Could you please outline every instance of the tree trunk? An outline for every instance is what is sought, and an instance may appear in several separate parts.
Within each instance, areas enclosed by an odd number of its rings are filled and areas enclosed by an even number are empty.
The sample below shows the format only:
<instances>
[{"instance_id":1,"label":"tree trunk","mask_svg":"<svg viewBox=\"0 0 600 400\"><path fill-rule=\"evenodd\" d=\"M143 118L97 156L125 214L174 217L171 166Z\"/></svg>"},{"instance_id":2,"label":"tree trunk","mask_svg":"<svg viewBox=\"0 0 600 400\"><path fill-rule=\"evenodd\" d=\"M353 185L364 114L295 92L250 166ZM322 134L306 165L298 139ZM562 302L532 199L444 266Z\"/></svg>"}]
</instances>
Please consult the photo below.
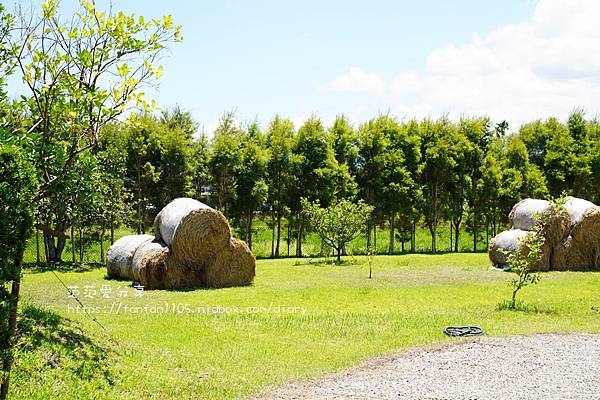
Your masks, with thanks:
<instances>
[{"instance_id":1,"label":"tree trunk","mask_svg":"<svg viewBox=\"0 0 600 400\"><path fill-rule=\"evenodd\" d=\"M395 249L395 215L393 212L390 218L390 226L389 247L389 254L393 256Z\"/></svg>"},{"instance_id":2,"label":"tree trunk","mask_svg":"<svg viewBox=\"0 0 600 400\"><path fill-rule=\"evenodd\" d=\"M49 248L45 232L42 232L42 235L44 247L44 252L45 262L48 263L49 263L50 259L49 258Z\"/></svg>"},{"instance_id":3,"label":"tree trunk","mask_svg":"<svg viewBox=\"0 0 600 400\"><path fill-rule=\"evenodd\" d=\"M450 252L452 252L453 246L453 225L451 220L450 222Z\"/></svg>"},{"instance_id":4,"label":"tree trunk","mask_svg":"<svg viewBox=\"0 0 600 400\"><path fill-rule=\"evenodd\" d=\"M111 218L110 233L110 239L111 245L114 244L114 222Z\"/></svg>"},{"instance_id":5,"label":"tree trunk","mask_svg":"<svg viewBox=\"0 0 600 400\"><path fill-rule=\"evenodd\" d=\"M404 242L405 236L405 230L403 229L401 233L402 237L401 244L401 251L403 255L405 252L405 240Z\"/></svg>"},{"instance_id":6,"label":"tree trunk","mask_svg":"<svg viewBox=\"0 0 600 400\"><path fill-rule=\"evenodd\" d=\"M411 232L411 253L415 253L416 249L416 220L414 220L412 221Z\"/></svg>"},{"instance_id":7,"label":"tree trunk","mask_svg":"<svg viewBox=\"0 0 600 400\"><path fill-rule=\"evenodd\" d=\"M475 213L473 216L473 252L477 252L477 217Z\"/></svg>"},{"instance_id":8,"label":"tree trunk","mask_svg":"<svg viewBox=\"0 0 600 400\"><path fill-rule=\"evenodd\" d=\"M100 235L100 260L101 264L104 264L105 260L104 255L104 243L103 241L105 229L103 224Z\"/></svg>"},{"instance_id":9,"label":"tree trunk","mask_svg":"<svg viewBox=\"0 0 600 400\"><path fill-rule=\"evenodd\" d=\"M62 254L66 245L67 239L65 234L61 232L58 237L57 240L56 251L57 257L57 261L61 261L62 259Z\"/></svg>"},{"instance_id":10,"label":"tree trunk","mask_svg":"<svg viewBox=\"0 0 600 400\"><path fill-rule=\"evenodd\" d=\"M252 250L252 233L253 215L253 211L250 211L247 217L246 235L246 239L249 249Z\"/></svg>"},{"instance_id":11,"label":"tree trunk","mask_svg":"<svg viewBox=\"0 0 600 400\"><path fill-rule=\"evenodd\" d=\"M47 262L52 262L61 261L58 257L54 240L54 236L47 232L44 232L44 237L45 245L47 250L46 254L46 258Z\"/></svg>"},{"instance_id":12,"label":"tree trunk","mask_svg":"<svg viewBox=\"0 0 600 400\"><path fill-rule=\"evenodd\" d=\"M454 251L457 252L459 251L460 232L460 221L455 227L455 231L454 240L455 238L454 247Z\"/></svg>"},{"instance_id":13,"label":"tree trunk","mask_svg":"<svg viewBox=\"0 0 600 400\"><path fill-rule=\"evenodd\" d=\"M338 247L337 250L337 263L340 264L341 262L341 247Z\"/></svg>"},{"instance_id":14,"label":"tree trunk","mask_svg":"<svg viewBox=\"0 0 600 400\"><path fill-rule=\"evenodd\" d=\"M36 241L36 264L39 264L40 262L40 255L39 238L39 232L36 228L36 237L35 235Z\"/></svg>"},{"instance_id":15,"label":"tree trunk","mask_svg":"<svg viewBox=\"0 0 600 400\"><path fill-rule=\"evenodd\" d=\"M272 231L271 250L271 258L274 258L275 254L275 220L274 211L271 212Z\"/></svg>"},{"instance_id":16,"label":"tree trunk","mask_svg":"<svg viewBox=\"0 0 600 400\"><path fill-rule=\"evenodd\" d=\"M373 227L373 245L375 253L376 255L377 253L377 224L374 224Z\"/></svg>"},{"instance_id":17,"label":"tree trunk","mask_svg":"<svg viewBox=\"0 0 600 400\"><path fill-rule=\"evenodd\" d=\"M290 254L290 246L291 242L290 231L290 218L287 218L287 255L289 258Z\"/></svg>"},{"instance_id":18,"label":"tree trunk","mask_svg":"<svg viewBox=\"0 0 600 400\"><path fill-rule=\"evenodd\" d=\"M437 234L437 224L434 222L430 230L431 235L432 239L431 248L431 252L435 254L437 250L436 244Z\"/></svg>"},{"instance_id":19,"label":"tree trunk","mask_svg":"<svg viewBox=\"0 0 600 400\"><path fill-rule=\"evenodd\" d=\"M80 259L80 263L83 263L84 254L83 235L81 227L79 230L79 243Z\"/></svg>"},{"instance_id":20,"label":"tree trunk","mask_svg":"<svg viewBox=\"0 0 600 400\"><path fill-rule=\"evenodd\" d=\"M277 235L275 252L275 256L278 257L279 257L280 253L280 248L281 228L281 215L282 214L278 213L277 218Z\"/></svg>"},{"instance_id":21,"label":"tree trunk","mask_svg":"<svg viewBox=\"0 0 600 400\"><path fill-rule=\"evenodd\" d=\"M16 334L17 316L20 291L21 272L24 253L24 247L17 255L15 276L12 283L11 294L11 301L9 313L8 330L7 334L2 345L4 351L8 350L8 352L5 356L3 362L3 372L2 383L0 387L0 399L6 399L8 395L11 367L12 369L14 339Z\"/></svg>"},{"instance_id":22,"label":"tree trunk","mask_svg":"<svg viewBox=\"0 0 600 400\"><path fill-rule=\"evenodd\" d=\"M70 230L71 236L72 254L72 263L74 264L76 261L76 248L75 241L74 228L72 225Z\"/></svg>"},{"instance_id":23,"label":"tree trunk","mask_svg":"<svg viewBox=\"0 0 600 400\"><path fill-rule=\"evenodd\" d=\"M296 252L296 257L302 257L302 243L303 223L303 218L299 216L297 220L298 220L298 231L297 235Z\"/></svg>"}]
</instances>

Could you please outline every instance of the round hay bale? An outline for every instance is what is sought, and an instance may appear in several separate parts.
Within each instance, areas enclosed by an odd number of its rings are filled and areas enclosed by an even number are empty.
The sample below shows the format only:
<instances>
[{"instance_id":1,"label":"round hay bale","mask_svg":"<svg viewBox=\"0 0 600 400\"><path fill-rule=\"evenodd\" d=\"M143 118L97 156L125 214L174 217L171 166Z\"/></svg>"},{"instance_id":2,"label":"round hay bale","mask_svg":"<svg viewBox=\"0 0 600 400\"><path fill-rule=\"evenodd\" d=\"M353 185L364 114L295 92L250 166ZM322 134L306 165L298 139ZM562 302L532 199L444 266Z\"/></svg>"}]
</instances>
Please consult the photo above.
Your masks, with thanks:
<instances>
[{"instance_id":1,"label":"round hay bale","mask_svg":"<svg viewBox=\"0 0 600 400\"><path fill-rule=\"evenodd\" d=\"M544 242L541 248L542 256L537 268L543 271L552 270L554 269L553 262L553 254L557 245L563 241L569 236L571 229L571 219L569 215L566 211L560 211L550 218L542 229L540 233L544 238Z\"/></svg>"},{"instance_id":2,"label":"round hay bale","mask_svg":"<svg viewBox=\"0 0 600 400\"><path fill-rule=\"evenodd\" d=\"M521 201L514 206L509 214L509 223L513 229L526 230L532 230L537 221L535 217L536 215L540 215L546 212L550 209L550 202L546 200L534 199L528 198Z\"/></svg>"},{"instance_id":3,"label":"round hay bale","mask_svg":"<svg viewBox=\"0 0 600 400\"><path fill-rule=\"evenodd\" d=\"M600 207L588 208L584 213L582 213L577 223L575 223L571 232L572 241L571 242L571 253L568 262L569 269L585 270L589 269L600 270Z\"/></svg>"},{"instance_id":4,"label":"round hay bale","mask_svg":"<svg viewBox=\"0 0 600 400\"><path fill-rule=\"evenodd\" d=\"M197 288L202 286L202 270L201 266L179 260L174 255L168 247L164 246L160 249L154 248L150 249L141 257L139 272L139 281L144 287L144 289L180 289Z\"/></svg>"},{"instance_id":5,"label":"round hay bale","mask_svg":"<svg viewBox=\"0 0 600 400\"><path fill-rule=\"evenodd\" d=\"M226 247L231 237L231 230L227 220L222 213L196 200L188 198L178 198L166 205L156 217L154 222L156 239L163 241L181 261L190 262L197 264L201 264L213 257Z\"/></svg>"},{"instance_id":6,"label":"round hay bale","mask_svg":"<svg viewBox=\"0 0 600 400\"><path fill-rule=\"evenodd\" d=\"M113 243L109 248L107 252L107 273L110 278L119 279L133 279L131 272L132 258L137 248L143 243L148 240L152 240L154 238L149 235L127 235L129 236L124 236Z\"/></svg>"},{"instance_id":7,"label":"round hay bale","mask_svg":"<svg viewBox=\"0 0 600 400\"><path fill-rule=\"evenodd\" d=\"M489 244L488 255L493 264L499 266L506 265L508 255L518 250L520 244L520 240L528 234L529 232L519 229L511 229L500 233L492 239Z\"/></svg>"},{"instance_id":8,"label":"round hay bale","mask_svg":"<svg viewBox=\"0 0 600 400\"><path fill-rule=\"evenodd\" d=\"M140 281L140 277L139 272L141 267L143 263L146 259L145 257L147 253L153 252L157 250L161 250L167 246L163 242L159 241L152 237L150 238L139 245L134 254L132 258L131 267L131 275L134 280Z\"/></svg>"},{"instance_id":9,"label":"round hay bale","mask_svg":"<svg viewBox=\"0 0 600 400\"><path fill-rule=\"evenodd\" d=\"M254 256L244 241L232 238L227 246L210 262L206 264L203 270L203 286L211 288L221 288L235 286L242 286L251 284L254 278L256 261Z\"/></svg>"},{"instance_id":10,"label":"round hay bale","mask_svg":"<svg viewBox=\"0 0 600 400\"><path fill-rule=\"evenodd\" d=\"M574 224L580 223L586 211L595 209L599 208L595 204L591 202L584 199L568 196L566 201L564 207L569 214L573 225Z\"/></svg>"}]
</instances>

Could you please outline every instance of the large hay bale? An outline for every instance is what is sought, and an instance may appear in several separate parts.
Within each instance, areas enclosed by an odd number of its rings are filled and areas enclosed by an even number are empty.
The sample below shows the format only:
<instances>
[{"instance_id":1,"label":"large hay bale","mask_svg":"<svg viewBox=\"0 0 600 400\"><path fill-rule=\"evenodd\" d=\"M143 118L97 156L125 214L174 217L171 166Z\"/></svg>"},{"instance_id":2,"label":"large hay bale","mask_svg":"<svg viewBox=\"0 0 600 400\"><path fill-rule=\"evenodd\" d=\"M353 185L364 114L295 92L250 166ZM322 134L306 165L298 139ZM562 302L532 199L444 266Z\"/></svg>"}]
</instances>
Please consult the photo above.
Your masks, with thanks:
<instances>
[{"instance_id":1,"label":"large hay bale","mask_svg":"<svg viewBox=\"0 0 600 400\"><path fill-rule=\"evenodd\" d=\"M203 286L211 288L221 288L225 287L249 285L254 280L256 260L254 256L246 244L240 240L232 238L227 246L219 252L215 258L206 264L203 270Z\"/></svg>"},{"instance_id":2,"label":"large hay bale","mask_svg":"<svg viewBox=\"0 0 600 400\"><path fill-rule=\"evenodd\" d=\"M541 215L550 209L550 202L546 200L534 199L528 198L521 201L514 206L509 214L509 224L513 229L528 230L532 230L536 223L537 222L536 215Z\"/></svg>"},{"instance_id":3,"label":"large hay bale","mask_svg":"<svg viewBox=\"0 0 600 400\"><path fill-rule=\"evenodd\" d=\"M566 201L564 207L569 214L573 225L574 224L580 223L586 211L595 209L599 208L595 204L591 202L584 199L568 196Z\"/></svg>"},{"instance_id":4,"label":"large hay bale","mask_svg":"<svg viewBox=\"0 0 600 400\"><path fill-rule=\"evenodd\" d=\"M132 259L137 248L143 243L154 238L149 235L127 235L129 236L124 236L113 243L109 248L107 252L107 272L109 277L116 279L132 279L131 271Z\"/></svg>"},{"instance_id":5,"label":"large hay bale","mask_svg":"<svg viewBox=\"0 0 600 400\"><path fill-rule=\"evenodd\" d=\"M190 263L177 259L168 247L165 246L159 249L154 248L145 253L140 264L139 273L139 281L145 289L178 289L197 288L202 286L202 266Z\"/></svg>"},{"instance_id":6,"label":"large hay bale","mask_svg":"<svg viewBox=\"0 0 600 400\"><path fill-rule=\"evenodd\" d=\"M231 228L222 213L196 200L188 198L178 198L166 205L156 216L154 223L156 239L163 241L181 261L189 262L197 264L202 263L218 254L228 244L231 237Z\"/></svg>"},{"instance_id":7,"label":"large hay bale","mask_svg":"<svg viewBox=\"0 0 600 400\"><path fill-rule=\"evenodd\" d=\"M161 250L167 246L164 243L155 239L154 237L150 237L150 238L139 245L136 250L132 258L131 267L131 275L133 280L140 281L140 276L139 272L143 264L147 261L149 253L152 253L158 250Z\"/></svg>"},{"instance_id":8,"label":"large hay bale","mask_svg":"<svg viewBox=\"0 0 600 400\"><path fill-rule=\"evenodd\" d=\"M553 261L553 268L559 270L596 270L600 269L600 207L587 208L580 216L571 231L571 235L561 242L554 248Z\"/></svg>"},{"instance_id":9,"label":"large hay bale","mask_svg":"<svg viewBox=\"0 0 600 400\"><path fill-rule=\"evenodd\" d=\"M569 236L571 229L571 218L567 211L561 210L548 219L545 225L539 233L544 237L544 242L541 248L542 256L538 265L538 270L546 271L555 269L553 265L553 254L557 245L563 241Z\"/></svg>"},{"instance_id":10,"label":"large hay bale","mask_svg":"<svg viewBox=\"0 0 600 400\"><path fill-rule=\"evenodd\" d=\"M492 239L490 241L488 251L489 258L495 266L502 266L507 264L507 259L509 254L513 253L519 249L521 239L530 233L529 232L521 229L511 229L500 233Z\"/></svg>"}]
</instances>

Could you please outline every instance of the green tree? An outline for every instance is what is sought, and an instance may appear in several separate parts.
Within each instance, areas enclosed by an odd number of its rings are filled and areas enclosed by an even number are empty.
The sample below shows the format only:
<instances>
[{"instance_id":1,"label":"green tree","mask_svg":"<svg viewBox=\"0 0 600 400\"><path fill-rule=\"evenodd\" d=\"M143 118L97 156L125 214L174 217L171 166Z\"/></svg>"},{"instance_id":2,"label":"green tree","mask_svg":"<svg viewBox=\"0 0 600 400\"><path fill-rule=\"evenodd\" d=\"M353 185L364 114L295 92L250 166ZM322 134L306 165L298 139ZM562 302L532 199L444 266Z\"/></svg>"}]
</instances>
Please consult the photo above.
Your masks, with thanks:
<instances>
[{"instance_id":1,"label":"green tree","mask_svg":"<svg viewBox=\"0 0 600 400\"><path fill-rule=\"evenodd\" d=\"M371 219L367 225L367 247L370 248L371 244L371 232L384 211L380 201L385 185L383 178L383 172L385 168L388 156L387 152L389 144L389 139L386 135L385 125L388 123L388 117L382 116L375 119L372 119L360 126L358 134L359 157L357 163L356 179L359 186L359 195L366 203L374 207L374 211L371 215Z\"/></svg>"},{"instance_id":2,"label":"green tree","mask_svg":"<svg viewBox=\"0 0 600 400\"><path fill-rule=\"evenodd\" d=\"M483 212L487 224L491 224L494 237L497 233L497 223L500 218L499 214L500 202L500 194L502 182L502 171L500 165L493 152L488 150L483 164L480 168L481 177L477 184L477 196L480 208Z\"/></svg>"},{"instance_id":3,"label":"green tree","mask_svg":"<svg viewBox=\"0 0 600 400\"><path fill-rule=\"evenodd\" d=\"M358 150L356 133L345 116L342 115L337 117L333 124L328 130L328 139L332 147L337 164L337 168L333 179L334 185L334 198L353 198L357 193L357 185L354 176L356 172L356 165L358 157Z\"/></svg>"},{"instance_id":4,"label":"green tree","mask_svg":"<svg viewBox=\"0 0 600 400\"><path fill-rule=\"evenodd\" d=\"M294 158L292 151L294 128L292 121L275 116L266 132L266 142L269 152L269 159L267 167L267 176L268 196L267 200L271 208L272 226L273 232L272 236L271 257L278 257L280 253L281 223L282 217L288 213L292 188L296 181L296 176L292 173Z\"/></svg>"},{"instance_id":5,"label":"green tree","mask_svg":"<svg viewBox=\"0 0 600 400\"><path fill-rule=\"evenodd\" d=\"M345 245L359 235L364 228L373 210L372 206L368 205L361 200L355 202L345 199L340 200L332 204L325 208L321 208L319 200L311 203L303 197L302 202L303 212L307 215L309 223L324 242L333 248L337 256L337 262L340 263L342 251Z\"/></svg>"},{"instance_id":6,"label":"green tree","mask_svg":"<svg viewBox=\"0 0 600 400\"><path fill-rule=\"evenodd\" d=\"M13 358L12 347L14 343L21 276L21 269L27 240L30 236L33 225L34 204L33 199L37 190L37 183L33 166L26 159L18 147L11 145L0 144L0 205L0 264L0 337L1 347L0 354L2 365L2 383L0 393L0 398L7 398L10 373ZM10 292L7 287L8 283L13 283Z\"/></svg>"},{"instance_id":7,"label":"green tree","mask_svg":"<svg viewBox=\"0 0 600 400\"><path fill-rule=\"evenodd\" d=\"M171 16L149 20L110 9L106 12L98 10L93 2L81 1L78 10L65 21L59 14L59 0L50 0L42 4L42 13L38 16L21 15L19 21L24 22L11 37L16 66L27 90L24 103L28 111L30 124L23 128L32 143L30 151L35 154L35 164L41 184L36 199L43 207L63 196L55 195L69 185L63 183L72 172L79 157L98 144L99 132L103 127L133 107L149 108L150 104L144 99L143 87L155 83L162 73L162 68L157 62L170 44L181 40L180 27L175 25ZM42 225L47 245L60 248L53 243L56 238L61 239L67 226L59 214L50 219L52 226ZM61 254L58 250L51 260L60 260ZM52 204L49 209L59 209L60 205Z\"/></svg>"},{"instance_id":8,"label":"green tree","mask_svg":"<svg viewBox=\"0 0 600 400\"><path fill-rule=\"evenodd\" d=\"M293 171L297 178L297 185L291 196L290 209L298 215L297 224L296 257L302 257L302 240L305 229L301 198L305 198L312 202L318 200L326 207L334 197L333 180L338 166L331 146L327 139L327 134L320 120L315 117L310 117L299 129L293 143L292 152L297 160L293 165Z\"/></svg>"},{"instance_id":9,"label":"green tree","mask_svg":"<svg viewBox=\"0 0 600 400\"><path fill-rule=\"evenodd\" d=\"M216 208L228 216L235 201L237 196L237 189L236 172L239 168L241 161L240 152L244 135L242 129L237 125L232 112L228 112L223 115L219 125L214 132L211 147L211 151L208 164L210 175L212 179L212 196Z\"/></svg>"},{"instance_id":10,"label":"green tree","mask_svg":"<svg viewBox=\"0 0 600 400\"><path fill-rule=\"evenodd\" d=\"M455 128L448 119L443 118L435 122L427 120L422 122L422 150L423 160L421 170L421 180L424 200L421 204L421 211L424 216L424 220L431 234L431 250L434 254L437 250L437 228L444 210L448 202L448 184L452 178L452 171L456 166L456 162L452 156L452 139L456 135L452 132Z\"/></svg>"},{"instance_id":11,"label":"green tree","mask_svg":"<svg viewBox=\"0 0 600 400\"><path fill-rule=\"evenodd\" d=\"M264 143L264 138L256 124L252 124L247 131L241 145L240 152L240 161L235 172L236 178L236 198L233 208L233 214L238 219L244 222L241 225L245 240L250 248L252 248L252 227L254 216L258 208L262 206L267 199L268 193L268 187L266 181L269 158L269 154Z\"/></svg>"},{"instance_id":12,"label":"green tree","mask_svg":"<svg viewBox=\"0 0 600 400\"><path fill-rule=\"evenodd\" d=\"M210 144L206 135L203 131L193 143L192 148L191 164L192 176L192 185L195 190L195 197L204 202L207 203L209 202L210 193L208 192L210 180L209 162L210 154Z\"/></svg>"},{"instance_id":13,"label":"green tree","mask_svg":"<svg viewBox=\"0 0 600 400\"><path fill-rule=\"evenodd\" d=\"M160 179L159 164L161 143L160 138L160 125L156 118L148 114L129 119L126 125L126 129L121 132L124 136L124 144L127 150L127 168L125 176L126 188L133 196L136 212L135 224L138 234L145 233L147 227L151 225L151 216L147 215L151 204L151 199L157 191L156 186Z\"/></svg>"}]
</instances>

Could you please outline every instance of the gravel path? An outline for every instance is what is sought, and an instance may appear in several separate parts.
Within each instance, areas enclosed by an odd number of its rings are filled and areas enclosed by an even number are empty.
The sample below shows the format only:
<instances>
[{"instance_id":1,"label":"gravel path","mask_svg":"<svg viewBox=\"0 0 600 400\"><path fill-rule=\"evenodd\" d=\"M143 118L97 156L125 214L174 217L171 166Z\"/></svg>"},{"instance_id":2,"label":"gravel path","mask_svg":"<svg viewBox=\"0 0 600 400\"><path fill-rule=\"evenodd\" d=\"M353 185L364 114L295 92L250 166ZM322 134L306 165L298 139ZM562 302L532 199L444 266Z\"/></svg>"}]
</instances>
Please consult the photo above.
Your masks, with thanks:
<instances>
[{"instance_id":1,"label":"gravel path","mask_svg":"<svg viewBox=\"0 0 600 400\"><path fill-rule=\"evenodd\" d=\"M263 399L447 399L528 399L600 399L600 335L582 334L552 334L548 335L519 336L504 338L479 338L462 343L435 349L414 350L395 356L376 358L362 365L323 379L290 384L269 390L256 398Z\"/></svg>"}]
</instances>

